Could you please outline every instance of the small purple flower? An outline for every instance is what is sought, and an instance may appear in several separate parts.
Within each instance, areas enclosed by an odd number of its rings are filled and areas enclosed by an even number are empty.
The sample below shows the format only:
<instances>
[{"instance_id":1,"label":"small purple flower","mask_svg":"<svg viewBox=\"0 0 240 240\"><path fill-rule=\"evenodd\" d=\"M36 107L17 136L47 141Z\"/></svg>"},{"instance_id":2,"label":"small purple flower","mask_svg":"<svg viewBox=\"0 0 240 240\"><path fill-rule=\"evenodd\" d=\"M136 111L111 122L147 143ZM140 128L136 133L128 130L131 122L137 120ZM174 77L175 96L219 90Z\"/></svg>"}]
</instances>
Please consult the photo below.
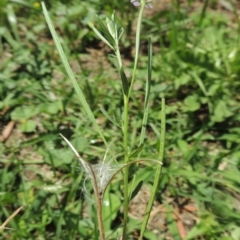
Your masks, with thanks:
<instances>
[{"instance_id":1,"label":"small purple flower","mask_svg":"<svg viewBox=\"0 0 240 240\"><path fill-rule=\"evenodd\" d=\"M136 0L131 0L131 3L135 6L140 6L140 2L139 2Z\"/></svg>"},{"instance_id":2,"label":"small purple flower","mask_svg":"<svg viewBox=\"0 0 240 240\"><path fill-rule=\"evenodd\" d=\"M131 0L131 3L135 6L140 6L141 5L140 0ZM146 3L145 7L148 8L153 8L151 2L150 4L151 0L150 0L145 1L150 3Z\"/></svg>"}]
</instances>

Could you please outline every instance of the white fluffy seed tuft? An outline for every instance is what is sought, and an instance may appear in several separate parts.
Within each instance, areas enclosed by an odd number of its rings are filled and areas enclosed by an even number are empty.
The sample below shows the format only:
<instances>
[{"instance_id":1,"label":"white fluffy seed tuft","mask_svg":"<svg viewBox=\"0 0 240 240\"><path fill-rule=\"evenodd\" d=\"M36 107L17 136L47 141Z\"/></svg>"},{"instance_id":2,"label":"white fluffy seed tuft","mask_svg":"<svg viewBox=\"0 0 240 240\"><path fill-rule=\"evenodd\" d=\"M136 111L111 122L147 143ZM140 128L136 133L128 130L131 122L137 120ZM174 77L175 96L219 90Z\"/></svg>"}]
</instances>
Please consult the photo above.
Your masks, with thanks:
<instances>
[{"instance_id":1,"label":"white fluffy seed tuft","mask_svg":"<svg viewBox=\"0 0 240 240\"><path fill-rule=\"evenodd\" d=\"M84 170L87 176L87 179L90 179L93 185L97 187L99 195L100 195L101 199L103 198L103 194L108 184L111 179L118 171L122 166L120 165L114 165L112 160L106 163L106 159L108 151L110 146L108 147L104 156L103 161L100 162L96 164L91 164L81 158L81 157L77 151L69 141L61 134L60 133L61 136L70 147L78 159ZM85 180L84 182L84 186L83 190L89 195L89 193L86 188L85 184Z\"/></svg>"}]
</instances>

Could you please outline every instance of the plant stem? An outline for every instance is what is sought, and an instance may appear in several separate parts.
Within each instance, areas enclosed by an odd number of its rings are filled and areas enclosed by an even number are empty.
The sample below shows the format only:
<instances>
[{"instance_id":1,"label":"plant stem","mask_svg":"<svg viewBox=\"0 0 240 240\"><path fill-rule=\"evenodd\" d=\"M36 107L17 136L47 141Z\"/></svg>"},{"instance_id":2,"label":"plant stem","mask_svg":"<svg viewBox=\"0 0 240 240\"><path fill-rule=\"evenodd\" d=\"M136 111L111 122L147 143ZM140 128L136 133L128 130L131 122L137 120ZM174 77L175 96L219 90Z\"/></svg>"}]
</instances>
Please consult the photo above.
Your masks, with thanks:
<instances>
[{"instance_id":1,"label":"plant stem","mask_svg":"<svg viewBox=\"0 0 240 240\"><path fill-rule=\"evenodd\" d=\"M128 126L129 98L129 94L124 94L124 90L123 90L124 102L124 115L122 131L123 131L123 136L124 156L124 163L127 164L129 160L128 157ZM124 172L124 201L123 205L124 209L123 213L124 215L123 228L122 238L123 240L126 239L127 235L127 231L128 211L128 205L129 201L128 194L128 181L129 171L128 166L126 166ZM122 66L122 61L118 45L115 48L115 53L118 61L119 69L119 73L120 73ZM124 85L123 88L124 89Z\"/></svg>"},{"instance_id":2,"label":"plant stem","mask_svg":"<svg viewBox=\"0 0 240 240\"><path fill-rule=\"evenodd\" d=\"M124 157L124 163L127 164L129 160L128 157L128 126L129 98L129 94L125 94L124 91L124 86L123 86L124 106L124 116L122 129L123 133L123 137ZM127 235L127 231L128 211L128 205L129 201L128 196L128 181L129 171L128 166L126 166L124 172L124 201L123 205L124 209L123 213L124 215L123 228L122 238L123 240L126 239ZM121 76L120 70L121 72L122 65L122 61L121 56L118 45L117 43L115 47L115 52L118 62L119 68L119 72Z\"/></svg>"},{"instance_id":3,"label":"plant stem","mask_svg":"<svg viewBox=\"0 0 240 240\"><path fill-rule=\"evenodd\" d=\"M137 29L136 33L135 54L134 67L133 69L131 81L127 97L124 93L124 113L123 134L123 142L125 154L124 157L124 161L126 165L129 161L128 152L128 131L129 111L129 99L131 95L131 92L132 88L135 78L138 60L139 49L140 41L140 34L142 17L145 4L141 4L141 6L138 18ZM128 206L129 202L128 189L129 168L127 165L124 172L124 204L123 202L124 211L123 232L122 239L125 240L127 239L127 231L128 211ZM116 53L117 58L119 59L119 53ZM119 64L121 68L122 64L120 60Z\"/></svg>"},{"instance_id":4,"label":"plant stem","mask_svg":"<svg viewBox=\"0 0 240 240\"><path fill-rule=\"evenodd\" d=\"M102 201L100 197L96 195L97 215L98 221L98 225L99 229L100 237L101 240L105 240L104 228L103 224L102 211L102 205L101 201Z\"/></svg>"},{"instance_id":5,"label":"plant stem","mask_svg":"<svg viewBox=\"0 0 240 240\"><path fill-rule=\"evenodd\" d=\"M97 215L98 223L100 238L101 240L105 240L105 236L104 229L102 213L102 199L98 189L98 186L95 174L90 164L89 167L91 171L93 179L93 185L95 198L96 204Z\"/></svg>"},{"instance_id":6,"label":"plant stem","mask_svg":"<svg viewBox=\"0 0 240 240\"><path fill-rule=\"evenodd\" d=\"M127 165L124 172L124 205L123 203L124 209L124 213L123 232L123 240L127 239L127 230L128 212L128 205L129 201L128 194L128 182L129 172L129 168ZM125 154L124 156L124 160L125 164L127 164L129 160L128 157L128 122L129 100L128 96L124 95L124 120L123 131L124 137L123 141Z\"/></svg>"},{"instance_id":7,"label":"plant stem","mask_svg":"<svg viewBox=\"0 0 240 240\"><path fill-rule=\"evenodd\" d=\"M118 61L119 67L119 72L122 66L122 62L121 55L119 49L119 48L117 45L116 48L115 53Z\"/></svg>"}]
</instances>

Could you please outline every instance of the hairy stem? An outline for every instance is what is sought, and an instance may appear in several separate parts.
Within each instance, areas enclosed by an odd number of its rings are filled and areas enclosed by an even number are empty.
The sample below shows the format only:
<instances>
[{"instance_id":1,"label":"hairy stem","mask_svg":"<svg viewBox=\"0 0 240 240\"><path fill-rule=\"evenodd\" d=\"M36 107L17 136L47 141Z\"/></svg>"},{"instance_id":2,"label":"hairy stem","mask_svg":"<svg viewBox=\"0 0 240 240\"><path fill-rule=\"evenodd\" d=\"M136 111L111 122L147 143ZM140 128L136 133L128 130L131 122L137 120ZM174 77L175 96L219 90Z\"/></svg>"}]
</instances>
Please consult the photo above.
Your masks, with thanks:
<instances>
[{"instance_id":1,"label":"hairy stem","mask_svg":"<svg viewBox=\"0 0 240 240\"><path fill-rule=\"evenodd\" d=\"M91 171L93 179L93 185L95 198L96 204L97 215L98 223L100 238L101 240L105 240L105 236L104 229L102 213L102 201L101 194L99 193L97 181L95 174L90 164L89 167Z\"/></svg>"}]
</instances>

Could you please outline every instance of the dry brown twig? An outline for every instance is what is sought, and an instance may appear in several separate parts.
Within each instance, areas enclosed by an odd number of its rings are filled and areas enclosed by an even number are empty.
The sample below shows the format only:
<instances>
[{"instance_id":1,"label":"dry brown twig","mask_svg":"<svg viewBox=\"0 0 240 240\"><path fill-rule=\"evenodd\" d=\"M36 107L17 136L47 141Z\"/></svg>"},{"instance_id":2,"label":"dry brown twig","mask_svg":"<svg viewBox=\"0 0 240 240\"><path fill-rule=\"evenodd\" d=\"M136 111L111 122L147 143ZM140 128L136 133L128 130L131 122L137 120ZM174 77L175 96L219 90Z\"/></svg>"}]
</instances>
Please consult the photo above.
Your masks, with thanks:
<instances>
[{"instance_id":1,"label":"dry brown twig","mask_svg":"<svg viewBox=\"0 0 240 240\"><path fill-rule=\"evenodd\" d=\"M15 229L4 227L20 212L23 208L23 206L19 207L16 211L13 211L15 212L11 214L11 216L6 219L4 223L0 226L0 230L6 229L10 229L14 230Z\"/></svg>"}]
</instances>

